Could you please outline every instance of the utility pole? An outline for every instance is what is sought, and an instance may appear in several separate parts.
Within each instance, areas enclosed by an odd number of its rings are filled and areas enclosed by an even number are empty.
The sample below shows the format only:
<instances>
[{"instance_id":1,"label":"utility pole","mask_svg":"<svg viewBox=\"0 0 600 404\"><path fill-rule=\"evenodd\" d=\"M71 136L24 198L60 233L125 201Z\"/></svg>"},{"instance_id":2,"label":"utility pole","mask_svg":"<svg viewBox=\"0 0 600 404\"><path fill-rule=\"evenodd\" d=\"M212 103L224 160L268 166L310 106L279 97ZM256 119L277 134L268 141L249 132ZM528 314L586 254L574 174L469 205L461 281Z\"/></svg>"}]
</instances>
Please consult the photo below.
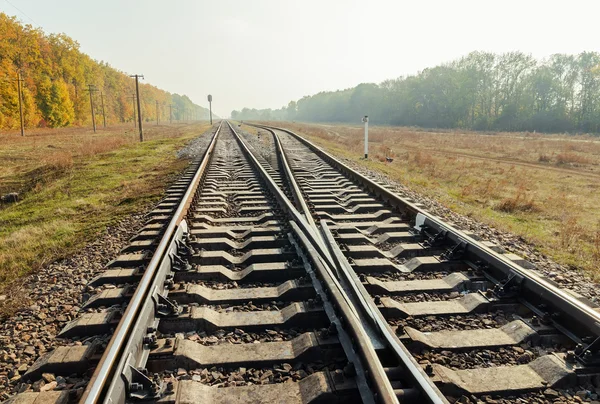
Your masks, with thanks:
<instances>
[{"instance_id":1,"label":"utility pole","mask_svg":"<svg viewBox=\"0 0 600 404\"><path fill-rule=\"evenodd\" d=\"M104 100L104 96L102 92L100 92L101 102L102 107L103 121L103 127L106 128L106 118L105 109Z\"/></svg>"},{"instance_id":2,"label":"utility pole","mask_svg":"<svg viewBox=\"0 0 600 404\"><path fill-rule=\"evenodd\" d=\"M136 101L136 97L134 92L132 95L133 96L127 97L132 99L133 112L133 116L134 128L137 128L136 115L136 107L135 105Z\"/></svg>"},{"instance_id":3,"label":"utility pole","mask_svg":"<svg viewBox=\"0 0 600 404\"><path fill-rule=\"evenodd\" d=\"M212 125L212 95L209 94L208 97L209 106L210 114L210 124Z\"/></svg>"},{"instance_id":4,"label":"utility pole","mask_svg":"<svg viewBox=\"0 0 600 404\"><path fill-rule=\"evenodd\" d=\"M156 123L158 127L159 124L159 103L157 99L156 101Z\"/></svg>"},{"instance_id":5,"label":"utility pole","mask_svg":"<svg viewBox=\"0 0 600 404\"><path fill-rule=\"evenodd\" d=\"M21 70L19 69L17 74L18 90L19 110L20 116L20 120L21 136L24 136L24 120L22 102L22 91L21 84L23 80L21 76Z\"/></svg>"},{"instance_id":6,"label":"utility pole","mask_svg":"<svg viewBox=\"0 0 600 404\"><path fill-rule=\"evenodd\" d=\"M171 125L172 123L172 104L169 104L169 121Z\"/></svg>"},{"instance_id":7,"label":"utility pole","mask_svg":"<svg viewBox=\"0 0 600 404\"><path fill-rule=\"evenodd\" d=\"M93 99L93 92L98 91L94 86L93 84L88 84L88 89L90 96L90 103L92 115L92 120L94 133L96 133L96 126L95 115Z\"/></svg>"},{"instance_id":8,"label":"utility pole","mask_svg":"<svg viewBox=\"0 0 600 404\"><path fill-rule=\"evenodd\" d=\"M142 125L141 108L139 92L139 86L138 82L139 78L145 79L143 75L140 75L136 74L129 77L135 77L136 89L137 104L138 110L138 123L140 139L140 142L143 142L144 138L143 137L143 129Z\"/></svg>"}]
</instances>

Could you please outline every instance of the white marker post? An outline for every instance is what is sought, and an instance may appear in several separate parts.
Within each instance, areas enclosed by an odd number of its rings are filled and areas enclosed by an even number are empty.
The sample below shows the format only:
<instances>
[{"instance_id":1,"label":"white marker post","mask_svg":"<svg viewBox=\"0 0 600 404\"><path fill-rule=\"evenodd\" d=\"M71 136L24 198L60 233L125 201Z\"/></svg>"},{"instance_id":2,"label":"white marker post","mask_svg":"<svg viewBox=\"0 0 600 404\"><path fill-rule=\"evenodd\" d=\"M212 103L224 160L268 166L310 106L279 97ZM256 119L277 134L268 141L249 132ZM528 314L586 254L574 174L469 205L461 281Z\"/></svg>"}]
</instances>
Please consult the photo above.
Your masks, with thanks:
<instances>
[{"instance_id":1,"label":"white marker post","mask_svg":"<svg viewBox=\"0 0 600 404\"><path fill-rule=\"evenodd\" d=\"M365 132L364 130L365 135L364 146L364 154L365 159L368 159L368 125L369 119L367 115L366 114L362 120L363 123L364 121Z\"/></svg>"}]
</instances>

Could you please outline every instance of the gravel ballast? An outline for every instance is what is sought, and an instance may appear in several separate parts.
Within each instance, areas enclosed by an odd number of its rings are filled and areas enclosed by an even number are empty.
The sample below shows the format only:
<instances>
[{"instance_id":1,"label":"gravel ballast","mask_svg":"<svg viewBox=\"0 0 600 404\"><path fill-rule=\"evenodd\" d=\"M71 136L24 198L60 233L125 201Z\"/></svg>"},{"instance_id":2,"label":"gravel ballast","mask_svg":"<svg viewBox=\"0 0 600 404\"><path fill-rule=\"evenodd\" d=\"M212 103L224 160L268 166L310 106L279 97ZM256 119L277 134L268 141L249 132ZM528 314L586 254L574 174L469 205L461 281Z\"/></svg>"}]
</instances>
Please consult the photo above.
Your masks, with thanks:
<instances>
[{"instance_id":1,"label":"gravel ballast","mask_svg":"<svg viewBox=\"0 0 600 404\"><path fill-rule=\"evenodd\" d=\"M105 270L105 265L118 254L121 249L128 245L129 239L141 229L146 219L143 214L135 214L127 217L114 226L110 226L97 240L89 244L74 256L49 264L36 273L28 276L21 280L18 285L14 285L12 295L26 297L17 303L26 305L7 318L2 319L0 329L0 400L5 400L12 394L28 390L39 391L47 385L52 385L55 381L29 384L20 382L20 378L39 357L59 346L72 345L82 345L80 341L57 340L55 337L69 322L77 317L82 303L81 298L88 282L97 275ZM79 383L85 384L85 380L60 378L54 387L47 390L74 388Z\"/></svg>"},{"instance_id":2,"label":"gravel ballast","mask_svg":"<svg viewBox=\"0 0 600 404\"><path fill-rule=\"evenodd\" d=\"M350 167L390 190L417 203L422 204L425 210L447 222L452 223L459 229L473 233L482 239L497 244L507 251L519 255L535 265L537 271L542 275L547 277L557 283L558 287L575 293L588 299L593 303L600 305L600 284L594 282L581 271L576 268L571 268L557 263L537 250L535 246L527 242L521 237L495 228L454 212L433 199L421 195L402 184L377 171L365 168L351 160L337 157Z\"/></svg>"}]
</instances>

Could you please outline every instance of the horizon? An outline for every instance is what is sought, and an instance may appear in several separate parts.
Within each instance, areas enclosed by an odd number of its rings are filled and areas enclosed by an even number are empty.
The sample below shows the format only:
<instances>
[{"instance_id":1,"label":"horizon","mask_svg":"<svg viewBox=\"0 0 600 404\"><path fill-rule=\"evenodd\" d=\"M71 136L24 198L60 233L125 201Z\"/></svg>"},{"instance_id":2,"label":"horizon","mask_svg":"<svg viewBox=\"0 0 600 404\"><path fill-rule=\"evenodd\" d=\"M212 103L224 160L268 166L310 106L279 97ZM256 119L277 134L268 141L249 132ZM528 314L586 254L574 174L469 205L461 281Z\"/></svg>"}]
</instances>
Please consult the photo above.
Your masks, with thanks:
<instances>
[{"instance_id":1,"label":"horizon","mask_svg":"<svg viewBox=\"0 0 600 404\"><path fill-rule=\"evenodd\" d=\"M263 0L247 4L229 0L217 4L187 0L177 3L176 8L155 1L122 3L112 0L105 2L99 11L87 4L70 0L61 1L60 5L34 0L0 0L0 10L47 33L64 33L79 43L82 52L123 72L144 74L146 82L172 93L184 94L201 106L208 107L207 94L214 95L213 110L218 116L229 117L232 111L244 108L277 109L294 100L321 92L348 89L362 83L380 83L386 80L416 74L425 69L452 62L474 51L501 53L517 50L541 60L555 53L578 54L584 51L595 51L593 13L581 13L582 9L598 8L590 1L573 1L567 10L539 1L526 3L510 1L497 10L471 0L450 4L438 0L417 4L402 4L389 1L377 1L365 7L358 2L331 1L326 3L311 1L300 4L281 4L272 0ZM495 18L489 21L489 12L494 12ZM556 25L561 29L543 30ZM111 29L104 29L110 20ZM427 26L421 22L427 16Z\"/></svg>"}]
</instances>

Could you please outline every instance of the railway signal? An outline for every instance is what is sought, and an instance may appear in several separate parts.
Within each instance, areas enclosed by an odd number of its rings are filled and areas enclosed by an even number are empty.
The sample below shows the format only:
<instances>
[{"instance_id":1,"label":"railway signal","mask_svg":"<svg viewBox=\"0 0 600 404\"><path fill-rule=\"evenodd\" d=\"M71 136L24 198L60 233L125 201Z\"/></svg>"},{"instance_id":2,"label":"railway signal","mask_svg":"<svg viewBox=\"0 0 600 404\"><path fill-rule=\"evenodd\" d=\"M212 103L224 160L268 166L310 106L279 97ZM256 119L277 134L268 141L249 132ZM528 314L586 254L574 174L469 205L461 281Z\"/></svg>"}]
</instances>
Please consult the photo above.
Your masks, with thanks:
<instances>
[{"instance_id":1,"label":"railway signal","mask_svg":"<svg viewBox=\"0 0 600 404\"><path fill-rule=\"evenodd\" d=\"M208 97L209 106L210 116L210 123L212 126L212 95L209 94Z\"/></svg>"},{"instance_id":2,"label":"railway signal","mask_svg":"<svg viewBox=\"0 0 600 404\"><path fill-rule=\"evenodd\" d=\"M368 160L368 124L369 120L368 115L366 115L362 118L362 122L364 122L364 138L365 136L364 145L364 158Z\"/></svg>"}]
</instances>

